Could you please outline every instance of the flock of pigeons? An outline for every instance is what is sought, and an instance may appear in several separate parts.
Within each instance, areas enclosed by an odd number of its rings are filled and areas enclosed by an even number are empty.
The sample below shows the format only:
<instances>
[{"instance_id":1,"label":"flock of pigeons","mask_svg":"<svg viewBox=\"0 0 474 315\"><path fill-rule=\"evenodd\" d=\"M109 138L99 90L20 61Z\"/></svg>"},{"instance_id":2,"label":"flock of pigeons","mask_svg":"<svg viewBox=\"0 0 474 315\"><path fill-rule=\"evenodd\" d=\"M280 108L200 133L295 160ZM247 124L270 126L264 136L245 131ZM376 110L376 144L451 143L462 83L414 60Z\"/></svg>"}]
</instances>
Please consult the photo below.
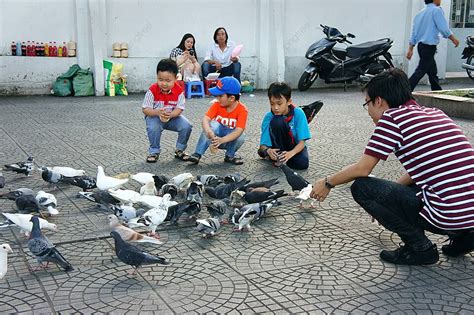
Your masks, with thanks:
<instances>
[{"instance_id":1,"label":"flock of pigeons","mask_svg":"<svg viewBox=\"0 0 474 315\"><path fill-rule=\"evenodd\" d=\"M282 190L272 190L273 186L279 183L277 178L265 181L251 182L237 174L223 176L207 174L195 176L190 173L183 173L173 177L142 172L135 174L125 173L107 177L102 166L98 166L97 177L87 176L84 171L66 167L40 167L42 180L55 185L65 184L82 188L77 196L89 200L109 213L107 217L112 230L111 235L115 243L115 253L122 262L134 267L133 275L141 265L158 264L169 264L168 259L150 254L131 244L131 242L146 242L161 245L160 237L156 230L159 225L167 221L175 225L184 214L187 220L196 220L196 231L206 238L214 236L224 223L232 223L235 231L251 231L251 223L261 218L272 208L280 204L279 198L290 195ZM43 230L57 231L57 226L44 218L59 215L57 200L53 194L40 191L35 194L30 188L19 188L5 192L0 192L0 197L14 200L17 212L1 212L7 219L3 226L17 225L28 239L28 249L36 258L39 264L34 270L47 267L51 261L67 272L75 269L41 231ZM312 187L308 181L282 163L280 167L293 191L300 191L296 198L300 200L300 206L303 207L303 201L314 201L309 197ZM29 176L34 170L34 159L30 156L26 161L5 165L2 170ZM0 244L0 280L5 276L7 269L7 254L13 252L8 244ZM139 191L121 188L131 179L142 185ZM149 231L147 236L132 229L138 227L143 227ZM207 218L198 219L204 206L209 214ZM5 187L5 178L0 171L0 189ZM204 194L213 198L204 204Z\"/></svg>"}]
</instances>

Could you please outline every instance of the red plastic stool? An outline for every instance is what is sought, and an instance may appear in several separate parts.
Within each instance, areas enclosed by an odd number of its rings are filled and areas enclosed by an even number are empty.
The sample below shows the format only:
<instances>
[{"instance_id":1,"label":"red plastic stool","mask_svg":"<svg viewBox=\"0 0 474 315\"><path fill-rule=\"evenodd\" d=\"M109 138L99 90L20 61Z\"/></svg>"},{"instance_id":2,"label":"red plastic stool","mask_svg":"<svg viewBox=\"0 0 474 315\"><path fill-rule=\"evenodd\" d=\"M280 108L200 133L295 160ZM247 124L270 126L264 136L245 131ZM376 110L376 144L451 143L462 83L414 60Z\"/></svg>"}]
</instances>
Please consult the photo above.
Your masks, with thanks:
<instances>
[{"instance_id":1,"label":"red plastic stool","mask_svg":"<svg viewBox=\"0 0 474 315\"><path fill-rule=\"evenodd\" d=\"M185 82L182 80L177 80L176 83L177 84L181 87L185 95L186 98L186 93Z\"/></svg>"},{"instance_id":2,"label":"red plastic stool","mask_svg":"<svg viewBox=\"0 0 474 315\"><path fill-rule=\"evenodd\" d=\"M217 84L218 79L213 79L215 80L204 80L205 89L205 93L207 96L211 96L211 94L209 92L209 88L215 87Z\"/></svg>"}]
</instances>

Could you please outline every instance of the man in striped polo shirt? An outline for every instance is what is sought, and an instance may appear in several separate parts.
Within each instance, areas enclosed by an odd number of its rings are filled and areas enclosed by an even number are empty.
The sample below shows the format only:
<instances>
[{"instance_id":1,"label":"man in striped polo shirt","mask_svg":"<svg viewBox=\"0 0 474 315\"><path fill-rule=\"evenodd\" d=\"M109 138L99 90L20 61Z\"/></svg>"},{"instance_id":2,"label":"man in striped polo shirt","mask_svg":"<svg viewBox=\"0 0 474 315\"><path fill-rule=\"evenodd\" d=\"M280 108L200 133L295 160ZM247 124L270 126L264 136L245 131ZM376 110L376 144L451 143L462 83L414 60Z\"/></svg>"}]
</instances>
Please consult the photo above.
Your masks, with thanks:
<instances>
[{"instance_id":1,"label":"man in striped polo shirt","mask_svg":"<svg viewBox=\"0 0 474 315\"><path fill-rule=\"evenodd\" d=\"M446 256L456 257L464 255L474 250L474 149L459 127L441 110L422 107L414 101L408 79L405 73L397 68L377 75L364 88L366 100L364 104L376 126L362 156L358 162L344 168L340 171L316 182L310 196L322 202L334 186L355 180L351 188L354 199L360 205L385 228L399 235L404 244L394 251L384 250L379 254L382 260L390 263L409 265L422 265L436 263L439 259L437 248L425 235L425 231L449 236L451 243L442 247L442 251ZM379 161L387 159L392 151L404 167L407 173L394 182L368 176Z\"/></svg>"}]
</instances>

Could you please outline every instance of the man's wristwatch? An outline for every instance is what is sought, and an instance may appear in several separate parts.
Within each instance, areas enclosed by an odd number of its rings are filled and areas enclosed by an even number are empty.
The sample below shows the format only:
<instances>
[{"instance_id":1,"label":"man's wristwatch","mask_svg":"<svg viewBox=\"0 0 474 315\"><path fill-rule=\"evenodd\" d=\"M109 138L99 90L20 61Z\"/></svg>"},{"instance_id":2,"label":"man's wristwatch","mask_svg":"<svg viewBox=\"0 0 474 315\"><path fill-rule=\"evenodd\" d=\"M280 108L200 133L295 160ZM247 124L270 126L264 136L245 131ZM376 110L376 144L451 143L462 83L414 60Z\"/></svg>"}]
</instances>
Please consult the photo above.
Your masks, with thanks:
<instances>
[{"instance_id":1,"label":"man's wristwatch","mask_svg":"<svg viewBox=\"0 0 474 315\"><path fill-rule=\"evenodd\" d=\"M328 181L328 177L326 175L325 180L325 186L327 189L331 189L335 187L335 185L333 185Z\"/></svg>"}]
</instances>

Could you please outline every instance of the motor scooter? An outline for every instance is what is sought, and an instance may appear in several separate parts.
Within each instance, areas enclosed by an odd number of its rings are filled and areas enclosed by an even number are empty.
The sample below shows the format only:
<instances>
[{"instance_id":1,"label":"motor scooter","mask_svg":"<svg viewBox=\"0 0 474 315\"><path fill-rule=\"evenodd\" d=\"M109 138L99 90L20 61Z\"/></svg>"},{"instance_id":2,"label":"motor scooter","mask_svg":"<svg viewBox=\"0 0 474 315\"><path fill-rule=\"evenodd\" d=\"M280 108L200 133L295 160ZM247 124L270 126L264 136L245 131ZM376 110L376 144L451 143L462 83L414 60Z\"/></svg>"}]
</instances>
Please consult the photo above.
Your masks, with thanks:
<instances>
[{"instance_id":1,"label":"motor scooter","mask_svg":"<svg viewBox=\"0 0 474 315\"><path fill-rule=\"evenodd\" d=\"M467 59L466 63L463 63L462 66L466 71L469 77L469 78L474 80L474 36L467 36L466 39L466 46L463 51L462 54L462 58L460 59Z\"/></svg>"},{"instance_id":2,"label":"motor scooter","mask_svg":"<svg viewBox=\"0 0 474 315\"><path fill-rule=\"evenodd\" d=\"M326 83L344 83L345 90L347 84L355 80L359 80L366 82L372 77L386 69L394 67L391 54L388 50L392 47L393 41L389 38L385 38L354 45L347 38L355 38L355 35L348 33L344 35L336 28L320 24L326 37L312 44L308 49L305 56L310 62L305 69L298 82L298 90L303 91L309 89L319 75ZM346 48L334 47L338 43L352 44ZM385 59L381 59L382 55Z\"/></svg>"}]
</instances>

